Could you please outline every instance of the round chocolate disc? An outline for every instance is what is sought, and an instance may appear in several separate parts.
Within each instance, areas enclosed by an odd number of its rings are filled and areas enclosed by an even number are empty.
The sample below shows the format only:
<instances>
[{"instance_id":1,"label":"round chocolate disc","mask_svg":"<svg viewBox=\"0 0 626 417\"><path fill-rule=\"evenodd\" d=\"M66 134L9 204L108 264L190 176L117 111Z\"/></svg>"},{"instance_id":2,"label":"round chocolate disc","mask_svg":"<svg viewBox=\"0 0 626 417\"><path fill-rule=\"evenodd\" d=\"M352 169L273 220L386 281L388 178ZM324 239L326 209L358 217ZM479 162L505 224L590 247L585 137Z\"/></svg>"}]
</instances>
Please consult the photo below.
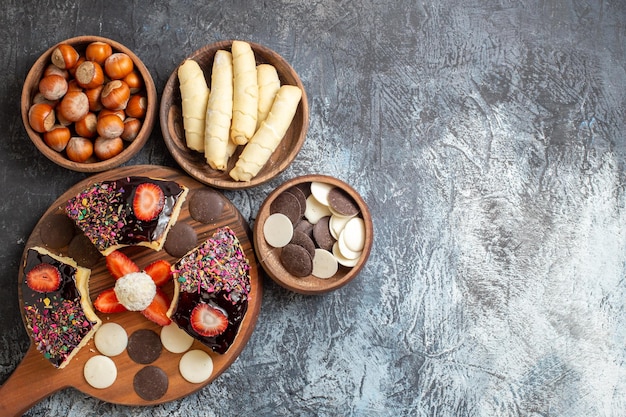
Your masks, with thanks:
<instances>
[{"instance_id":1,"label":"round chocolate disc","mask_svg":"<svg viewBox=\"0 0 626 417\"><path fill-rule=\"evenodd\" d=\"M318 247L327 251L331 251L335 240L331 233L329 224L330 216L325 216L320 219L313 227L313 237Z\"/></svg>"},{"instance_id":2,"label":"round chocolate disc","mask_svg":"<svg viewBox=\"0 0 626 417\"><path fill-rule=\"evenodd\" d=\"M191 217L195 220L202 223L209 224L215 222L221 216L224 204L224 199L221 193L208 187L197 190L193 193L189 201L189 212Z\"/></svg>"},{"instance_id":3,"label":"round chocolate disc","mask_svg":"<svg viewBox=\"0 0 626 417\"><path fill-rule=\"evenodd\" d=\"M293 186L301 190L305 196L305 198L309 196L311 193L311 183L309 182L305 182L294 185Z\"/></svg>"},{"instance_id":4,"label":"round chocolate disc","mask_svg":"<svg viewBox=\"0 0 626 417\"><path fill-rule=\"evenodd\" d=\"M347 192L342 189L338 187L335 187L329 191L328 197L328 201L331 209L335 212L343 216L354 216L358 214L360 210L358 206L354 200Z\"/></svg>"},{"instance_id":5,"label":"round chocolate disc","mask_svg":"<svg viewBox=\"0 0 626 417\"><path fill-rule=\"evenodd\" d=\"M309 235L301 231L295 230L292 238L290 243L296 245L301 246L309 252L312 257L315 255L315 251L316 247L314 242Z\"/></svg>"},{"instance_id":6,"label":"round chocolate disc","mask_svg":"<svg viewBox=\"0 0 626 417\"><path fill-rule=\"evenodd\" d=\"M297 277L304 277L310 275L313 269L313 263L312 258L308 251L304 247L293 244L288 244L282 248L280 256L281 262L285 269L291 274Z\"/></svg>"},{"instance_id":7,"label":"round chocolate disc","mask_svg":"<svg viewBox=\"0 0 626 417\"><path fill-rule=\"evenodd\" d=\"M304 212L306 208L306 200L307 196L306 195L302 190L302 189L296 186L292 186L284 192L290 193L294 195L298 201L301 207L301 213L300 217L304 216Z\"/></svg>"},{"instance_id":8,"label":"round chocolate disc","mask_svg":"<svg viewBox=\"0 0 626 417\"><path fill-rule=\"evenodd\" d=\"M135 374L133 381L133 386L137 394L146 401L154 401L159 399L167 392L169 381L167 374L160 368L155 366L146 366Z\"/></svg>"},{"instance_id":9,"label":"round chocolate disc","mask_svg":"<svg viewBox=\"0 0 626 417\"><path fill-rule=\"evenodd\" d=\"M301 219L294 227L294 231L299 231L303 232L309 236L311 238L313 238L313 227L315 226L306 219Z\"/></svg>"},{"instance_id":10,"label":"round chocolate disc","mask_svg":"<svg viewBox=\"0 0 626 417\"><path fill-rule=\"evenodd\" d=\"M270 205L270 213L273 214L277 213L281 213L288 217L292 224L296 224L300 219L304 213L304 212L297 197L293 194L289 192L282 192L274 199Z\"/></svg>"},{"instance_id":11,"label":"round chocolate disc","mask_svg":"<svg viewBox=\"0 0 626 417\"><path fill-rule=\"evenodd\" d=\"M89 268L93 266L101 259L102 255L88 238L84 234L80 233L74 236L70 242L68 248L68 255L77 262L78 265Z\"/></svg>"},{"instance_id":12,"label":"round chocolate disc","mask_svg":"<svg viewBox=\"0 0 626 417\"><path fill-rule=\"evenodd\" d=\"M67 246L74 236L76 231L74 223L67 215L60 213L56 213L45 218L42 223L40 231L40 236L43 243L48 246L55 249L61 248Z\"/></svg>"},{"instance_id":13,"label":"round chocolate disc","mask_svg":"<svg viewBox=\"0 0 626 417\"><path fill-rule=\"evenodd\" d=\"M182 257L197 245L197 234L193 227L187 223L176 223L170 230L164 245L164 249L171 255L175 257Z\"/></svg>"},{"instance_id":14,"label":"round chocolate disc","mask_svg":"<svg viewBox=\"0 0 626 417\"><path fill-rule=\"evenodd\" d=\"M140 329L131 334L128 340L127 351L130 358L134 361L141 364L148 364L153 362L160 357L162 346L160 337L157 333L149 329Z\"/></svg>"}]
</instances>

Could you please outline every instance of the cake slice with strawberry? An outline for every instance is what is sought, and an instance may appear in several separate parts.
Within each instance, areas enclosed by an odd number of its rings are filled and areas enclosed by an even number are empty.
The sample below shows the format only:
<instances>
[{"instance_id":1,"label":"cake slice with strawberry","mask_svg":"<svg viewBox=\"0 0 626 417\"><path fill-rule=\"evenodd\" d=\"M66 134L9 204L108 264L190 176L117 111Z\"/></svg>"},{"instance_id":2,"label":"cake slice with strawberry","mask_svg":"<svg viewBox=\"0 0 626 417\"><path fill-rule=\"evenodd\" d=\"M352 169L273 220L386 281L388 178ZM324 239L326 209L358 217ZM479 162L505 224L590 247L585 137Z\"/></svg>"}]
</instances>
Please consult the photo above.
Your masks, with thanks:
<instances>
[{"instance_id":1,"label":"cake slice with strawberry","mask_svg":"<svg viewBox=\"0 0 626 417\"><path fill-rule=\"evenodd\" d=\"M158 251L162 248L169 230L176 221L189 189L173 181L137 176L120 178L115 180L98 182L84 189L68 201L65 208L66 213L98 249L105 256L122 247L139 245L146 246Z\"/></svg>"},{"instance_id":2,"label":"cake slice with strawberry","mask_svg":"<svg viewBox=\"0 0 626 417\"><path fill-rule=\"evenodd\" d=\"M222 354L226 352L234 341L247 310L250 293L250 279L249 275L250 265L239 240L233 230L228 227L222 227L203 243L188 253L172 266L173 279L175 284L174 298L168 314L175 323L189 334L216 352Z\"/></svg>"},{"instance_id":3,"label":"cake slice with strawberry","mask_svg":"<svg viewBox=\"0 0 626 417\"><path fill-rule=\"evenodd\" d=\"M29 334L39 352L54 366L60 369L65 367L78 352L92 337L102 322L95 313L90 300L88 282L91 273L89 269L78 266L74 260L56 255L41 247L28 248L24 263L20 290L22 295L25 324Z\"/></svg>"}]
</instances>

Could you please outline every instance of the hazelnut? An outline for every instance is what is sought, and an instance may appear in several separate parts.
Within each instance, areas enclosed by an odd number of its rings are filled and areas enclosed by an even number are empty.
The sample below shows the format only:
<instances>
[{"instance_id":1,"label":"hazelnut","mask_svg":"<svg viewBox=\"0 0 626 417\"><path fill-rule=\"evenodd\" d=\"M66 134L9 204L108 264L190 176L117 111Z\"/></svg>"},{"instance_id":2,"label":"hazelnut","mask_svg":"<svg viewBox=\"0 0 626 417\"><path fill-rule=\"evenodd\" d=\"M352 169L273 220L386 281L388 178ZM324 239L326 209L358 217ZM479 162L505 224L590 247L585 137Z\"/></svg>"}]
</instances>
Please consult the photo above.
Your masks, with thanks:
<instances>
[{"instance_id":1,"label":"hazelnut","mask_svg":"<svg viewBox=\"0 0 626 417\"><path fill-rule=\"evenodd\" d=\"M51 60L54 65L61 69L69 69L74 67L77 63L79 59L79 54L74 47L68 44L59 44L53 51L51 56Z\"/></svg>"},{"instance_id":2,"label":"hazelnut","mask_svg":"<svg viewBox=\"0 0 626 417\"><path fill-rule=\"evenodd\" d=\"M122 152L124 148L123 140L119 137L111 138L98 137L95 141L94 147L94 151L97 158L101 160L106 160L114 157Z\"/></svg>"},{"instance_id":3,"label":"hazelnut","mask_svg":"<svg viewBox=\"0 0 626 417\"><path fill-rule=\"evenodd\" d=\"M44 133L43 136L44 142L51 148L58 152L62 152L65 148L70 139L71 134L69 128L65 126L59 125L55 125L51 130Z\"/></svg>"},{"instance_id":4,"label":"hazelnut","mask_svg":"<svg viewBox=\"0 0 626 417\"><path fill-rule=\"evenodd\" d=\"M40 79L38 86L39 90L46 99L53 101L61 99L65 95L68 90L68 83L66 79L60 75L56 74L51 74Z\"/></svg>"},{"instance_id":5,"label":"hazelnut","mask_svg":"<svg viewBox=\"0 0 626 417\"><path fill-rule=\"evenodd\" d=\"M115 80L122 79L133 71L134 65L132 60L128 54L122 52L114 53L107 58L104 64L105 72L111 79Z\"/></svg>"},{"instance_id":6,"label":"hazelnut","mask_svg":"<svg viewBox=\"0 0 626 417\"><path fill-rule=\"evenodd\" d=\"M108 43L99 41L94 41L88 45L85 52L85 56L87 60L97 62L101 67L106 60L112 53L112 47Z\"/></svg>"},{"instance_id":7,"label":"hazelnut","mask_svg":"<svg viewBox=\"0 0 626 417\"><path fill-rule=\"evenodd\" d=\"M124 82L120 80L114 80L107 83L103 88L100 99L103 106L106 108L113 110L122 110L126 108L130 95L130 90L128 85Z\"/></svg>"},{"instance_id":8,"label":"hazelnut","mask_svg":"<svg viewBox=\"0 0 626 417\"><path fill-rule=\"evenodd\" d=\"M136 95L131 96L127 104L125 111L128 117L142 118L146 115L147 107L147 99L143 96L138 94L134 94Z\"/></svg>"},{"instance_id":9,"label":"hazelnut","mask_svg":"<svg viewBox=\"0 0 626 417\"><path fill-rule=\"evenodd\" d=\"M92 89L98 87L104 83L104 74L101 66L96 62L86 60L77 67L75 73L75 78L78 84L82 87L86 89Z\"/></svg>"},{"instance_id":10,"label":"hazelnut","mask_svg":"<svg viewBox=\"0 0 626 417\"><path fill-rule=\"evenodd\" d=\"M97 132L97 117L95 113L89 112L86 116L74 123L74 129L78 135L87 138L92 138L96 136Z\"/></svg>"},{"instance_id":11,"label":"hazelnut","mask_svg":"<svg viewBox=\"0 0 626 417\"><path fill-rule=\"evenodd\" d=\"M117 115L113 114L107 114L97 118L97 132L99 136L109 139L121 136L124 130L124 123Z\"/></svg>"},{"instance_id":12,"label":"hazelnut","mask_svg":"<svg viewBox=\"0 0 626 417\"><path fill-rule=\"evenodd\" d=\"M29 110L28 115L29 123L32 129L40 133L48 131L52 129L55 123L55 112L53 108L50 104L44 102L40 102L32 105Z\"/></svg>"},{"instance_id":13,"label":"hazelnut","mask_svg":"<svg viewBox=\"0 0 626 417\"><path fill-rule=\"evenodd\" d=\"M120 137L127 142L131 142L135 140L142 126L142 123L138 118L128 117L124 122L124 130Z\"/></svg>"},{"instance_id":14,"label":"hazelnut","mask_svg":"<svg viewBox=\"0 0 626 417\"><path fill-rule=\"evenodd\" d=\"M92 142L89 139L77 136L70 137L70 139L66 147L66 154L68 158L72 161L82 163L88 160L93 154L94 147Z\"/></svg>"},{"instance_id":15,"label":"hazelnut","mask_svg":"<svg viewBox=\"0 0 626 417\"><path fill-rule=\"evenodd\" d=\"M76 122L85 116L89 111L89 102L87 96L84 92L72 91L66 94L58 105L58 112L62 117L71 122Z\"/></svg>"}]
</instances>

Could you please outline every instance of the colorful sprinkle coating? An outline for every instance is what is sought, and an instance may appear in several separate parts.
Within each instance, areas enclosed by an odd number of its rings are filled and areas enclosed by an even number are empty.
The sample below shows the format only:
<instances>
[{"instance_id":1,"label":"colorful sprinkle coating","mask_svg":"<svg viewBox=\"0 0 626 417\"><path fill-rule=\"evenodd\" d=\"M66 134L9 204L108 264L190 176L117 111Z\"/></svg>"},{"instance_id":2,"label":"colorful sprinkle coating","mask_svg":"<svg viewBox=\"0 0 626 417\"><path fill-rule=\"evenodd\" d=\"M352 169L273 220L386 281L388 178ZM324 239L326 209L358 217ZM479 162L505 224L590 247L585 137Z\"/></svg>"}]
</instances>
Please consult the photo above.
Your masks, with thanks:
<instances>
[{"instance_id":1,"label":"colorful sprinkle coating","mask_svg":"<svg viewBox=\"0 0 626 417\"><path fill-rule=\"evenodd\" d=\"M115 180L96 183L83 190L67 202L65 209L66 213L84 233L100 252L106 252L109 248L119 245L127 246L140 244L146 242L160 242L165 237L175 209L184 199L187 188L173 181L163 180L138 176L120 178ZM156 218L149 220L140 220L133 211L133 202L137 188L144 183L151 183L160 187L165 197L164 207Z\"/></svg>"},{"instance_id":2,"label":"colorful sprinkle coating","mask_svg":"<svg viewBox=\"0 0 626 417\"><path fill-rule=\"evenodd\" d=\"M109 183L98 183L82 191L76 196L67 202L66 211L68 215L94 244L99 250L103 250L117 243L119 239L120 231L125 227L128 214L123 197L123 188L118 188Z\"/></svg>"},{"instance_id":3,"label":"colorful sprinkle coating","mask_svg":"<svg viewBox=\"0 0 626 417\"><path fill-rule=\"evenodd\" d=\"M208 293L223 292L233 304L247 300L250 290L249 274L250 264L235 233L228 227L224 227L217 230L214 235L202 244L179 260L174 267L174 276L179 282L181 291L191 293L195 292L199 293L203 291Z\"/></svg>"},{"instance_id":4,"label":"colorful sprinkle coating","mask_svg":"<svg viewBox=\"0 0 626 417\"><path fill-rule=\"evenodd\" d=\"M24 306L27 324L32 333L33 340L38 350L57 367L61 365L89 332L94 325L86 318L78 298L72 300L53 297L52 300L47 296L44 302L45 307L40 308L36 305L28 305Z\"/></svg>"}]
</instances>

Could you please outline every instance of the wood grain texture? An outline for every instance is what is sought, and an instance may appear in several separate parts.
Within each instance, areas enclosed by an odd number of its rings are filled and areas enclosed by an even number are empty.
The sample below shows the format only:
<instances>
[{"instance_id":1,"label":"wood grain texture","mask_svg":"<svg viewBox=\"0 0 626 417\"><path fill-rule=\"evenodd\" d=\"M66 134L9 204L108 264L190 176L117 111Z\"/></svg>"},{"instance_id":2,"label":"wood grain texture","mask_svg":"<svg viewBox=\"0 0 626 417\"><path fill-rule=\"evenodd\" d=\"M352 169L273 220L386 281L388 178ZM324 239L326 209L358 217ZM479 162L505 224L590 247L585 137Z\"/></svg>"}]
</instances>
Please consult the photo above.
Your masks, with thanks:
<instances>
[{"instance_id":1,"label":"wood grain texture","mask_svg":"<svg viewBox=\"0 0 626 417\"><path fill-rule=\"evenodd\" d=\"M65 203L84 189L97 182L133 176L146 176L175 182L189 189L188 199L183 203L177 222L189 223L196 230L199 244L209 238L219 227L228 226L235 232L250 263L250 281L251 289L247 312L234 342L226 353L222 355L213 353L209 348L196 341L190 349L200 349L210 354L214 368L210 378L204 383L196 384L187 382L178 371L178 363L182 355L169 352L163 348L157 360L151 363L165 371L169 378L169 386L164 396L154 401L146 401L137 394L133 387L133 378L145 365L134 362L126 351L112 358L117 368L118 376L113 385L105 389L97 389L90 386L83 376L83 368L86 361L98 353L92 341L79 351L75 358L63 369L56 369L32 346L9 380L0 387L0 414L4 416L20 415L41 399L63 388L72 387L84 393L108 402L129 405L146 405L172 401L200 389L224 372L240 353L252 334L261 305L262 289L256 260L251 242L251 232L247 223L233 205L225 197L222 213L213 223L206 224L195 221L190 215L188 209L189 196L206 186L184 175L181 171L165 167L141 165L120 168L93 176L76 184L59 197L44 214L25 244L24 259L29 248L46 245L42 242L40 225L48 216L63 212ZM140 313L127 311L123 313L107 314L98 313L103 323L114 322L123 326L128 336L138 329L150 329L160 334L160 327L144 318ZM156 251L142 246L119 249L142 269L157 259L163 259L173 264L178 260L164 251ZM91 300L94 300L101 291L114 286L115 280L107 270L104 256L91 269L89 284ZM171 297L174 292L173 282L161 288ZM68 256L66 247L51 251L64 256ZM23 272L21 266L18 281L22 280ZM24 386L34 386L26 391Z\"/></svg>"}]
</instances>

